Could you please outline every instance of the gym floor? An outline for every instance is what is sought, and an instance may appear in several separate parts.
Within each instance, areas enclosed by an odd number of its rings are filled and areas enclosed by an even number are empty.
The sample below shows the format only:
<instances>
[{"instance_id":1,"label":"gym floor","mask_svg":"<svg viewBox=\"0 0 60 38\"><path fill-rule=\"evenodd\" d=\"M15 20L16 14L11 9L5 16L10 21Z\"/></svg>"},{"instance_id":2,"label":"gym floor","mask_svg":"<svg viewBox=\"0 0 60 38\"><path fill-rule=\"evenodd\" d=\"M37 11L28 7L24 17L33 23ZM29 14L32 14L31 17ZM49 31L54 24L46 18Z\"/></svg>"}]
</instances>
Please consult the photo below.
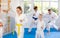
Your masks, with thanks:
<instances>
[{"instance_id":1,"label":"gym floor","mask_svg":"<svg viewBox=\"0 0 60 38\"><path fill-rule=\"evenodd\" d=\"M60 31L57 30L53 28L51 28L50 34L47 34L48 31L45 29L44 32L45 38L60 38ZM28 32L28 28L25 28L24 37L25 38L35 38L36 28L33 28L31 32L29 34ZM3 36L3 38L17 38L17 33L15 31L13 36L13 33L8 34Z\"/></svg>"}]
</instances>

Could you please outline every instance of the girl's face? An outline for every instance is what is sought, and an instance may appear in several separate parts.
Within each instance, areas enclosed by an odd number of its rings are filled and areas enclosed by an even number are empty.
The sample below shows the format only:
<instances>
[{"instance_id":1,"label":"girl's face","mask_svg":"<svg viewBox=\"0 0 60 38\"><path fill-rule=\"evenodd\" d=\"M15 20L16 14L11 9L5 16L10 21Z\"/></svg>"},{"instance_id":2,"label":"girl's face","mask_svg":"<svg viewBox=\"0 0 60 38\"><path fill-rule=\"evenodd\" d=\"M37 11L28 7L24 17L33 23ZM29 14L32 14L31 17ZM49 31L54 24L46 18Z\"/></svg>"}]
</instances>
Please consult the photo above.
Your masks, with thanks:
<instances>
[{"instance_id":1,"label":"girl's face","mask_svg":"<svg viewBox=\"0 0 60 38\"><path fill-rule=\"evenodd\" d=\"M16 10L18 14L21 14L22 12L18 7Z\"/></svg>"},{"instance_id":2,"label":"girl's face","mask_svg":"<svg viewBox=\"0 0 60 38\"><path fill-rule=\"evenodd\" d=\"M42 19L42 15L39 15L39 19Z\"/></svg>"}]
</instances>

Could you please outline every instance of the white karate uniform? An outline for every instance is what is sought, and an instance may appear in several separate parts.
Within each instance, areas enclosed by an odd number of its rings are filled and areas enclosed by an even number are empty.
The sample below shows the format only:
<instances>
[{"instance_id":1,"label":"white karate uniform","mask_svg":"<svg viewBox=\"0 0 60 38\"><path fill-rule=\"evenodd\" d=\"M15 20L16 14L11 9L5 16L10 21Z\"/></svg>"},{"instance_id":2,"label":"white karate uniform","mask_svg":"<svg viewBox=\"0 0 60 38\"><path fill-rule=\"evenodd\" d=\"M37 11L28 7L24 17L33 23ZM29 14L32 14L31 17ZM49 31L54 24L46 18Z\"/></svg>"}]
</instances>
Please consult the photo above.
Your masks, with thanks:
<instances>
[{"instance_id":1,"label":"white karate uniform","mask_svg":"<svg viewBox=\"0 0 60 38\"><path fill-rule=\"evenodd\" d=\"M5 35L9 33L8 31L7 33L8 29L5 29L9 26L7 25L8 21L8 18L7 20L8 14L4 12L2 14L2 18L0 18L4 21L3 24L4 22L3 30L4 30L3 34Z\"/></svg>"},{"instance_id":2,"label":"white karate uniform","mask_svg":"<svg viewBox=\"0 0 60 38\"><path fill-rule=\"evenodd\" d=\"M60 27L60 15L59 15L55 23L58 27L59 29Z\"/></svg>"},{"instance_id":3,"label":"white karate uniform","mask_svg":"<svg viewBox=\"0 0 60 38\"><path fill-rule=\"evenodd\" d=\"M0 30L0 38L3 38L3 27L1 25ZM3 22L0 18L0 23L1 21L3 25Z\"/></svg>"},{"instance_id":4,"label":"white karate uniform","mask_svg":"<svg viewBox=\"0 0 60 38\"><path fill-rule=\"evenodd\" d=\"M33 19L36 18L37 19L38 19L39 13L39 11L36 11L35 13L35 10L33 14L32 12L32 16L31 19L32 17L30 25L28 32L29 31L30 33L33 25L36 26L37 23L35 23L36 20ZM34 21L34 24L33 22ZM34 18L33 18L33 17L34 17Z\"/></svg>"},{"instance_id":5,"label":"white karate uniform","mask_svg":"<svg viewBox=\"0 0 60 38\"><path fill-rule=\"evenodd\" d=\"M0 13L1 15L0 19L2 19L4 22L3 23L4 25L3 25L3 33L5 35L7 32L6 32L7 29L6 29L7 25L6 25L7 24L7 17L8 15L5 13L4 12ZM6 30L5 29L6 29ZM5 30L5 31L4 30Z\"/></svg>"},{"instance_id":6,"label":"white karate uniform","mask_svg":"<svg viewBox=\"0 0 60 38\"><path fill-rule=\"evenodd\" d=\"M34 15L33 16L33 17L38 18L39 14L39 11L36 11L35 13L35 10L33 14L36 14Z\"/></svg>"},{"instance_id":7,"label":"white karate uniform","mask_svg":"<svg viewBox=\"0 0 60 38\"><path fill-rule=\"evenodd\" d=\"M45 28L45 24L43 20L42 21L38 20L37 21L37 26L36 37L34 38L40 38L41 35L41 38L44 38L44 32L43 32ZM43 29L42 27L43 25Z\"/></svg>"},{"instance_id":8,"label":"white karate uniform","mask_svg":"<svg viewBox=\"0 0 60 38\"><path fill-rule=\"evenodd\" d=\"M33 21L32 15L34 14L30 13L32 14L28 14L27 19L28 17L28 23L27 23L29 27L28 33L29 31L30 33L33 26L32 20Z\"/></svg>"},{"instance_id":9,"label":"white karate uniform","mask_svg":"<svg viewBox=\"0 0 60 38\"><path fill-rule=\"evenodd\" d=\"M3 27L0 27L0 38L2 38L3 34Z\"/></svg>"},{"instance_id":10,"label":"white karate uniform","mask_svg":"<svg viewBox=\"0 0 60 38\"><path fill-rule=\"evenodd\" d=\"M50 28L53 27L57 29L58 31L58 28L55 24L55 22L58 17L56 13L52 12L49 16L49 14L47 14L43 17L47 19L45 19L47 30L51 31L50 30Z\"/></svg>"},{"instance_id":11,"label":"white karate uniform","mask_svg":"<svg viewBox=\"0 0 60 38\"><path fill-rule=\"evenodd\" d=\"M24 26L27 21L27 19L25 15L26 14L21 14L19 17L16 13L15 21L16 19L16 24L22 24L22 26L20 26L20 35L18 36L17 34L18 38L23 38L24 34ZM16 25L16 31L18 34L18 27ZM23 20L23 22L20 22L20 20Z\"/></svg>"}]
</instances>

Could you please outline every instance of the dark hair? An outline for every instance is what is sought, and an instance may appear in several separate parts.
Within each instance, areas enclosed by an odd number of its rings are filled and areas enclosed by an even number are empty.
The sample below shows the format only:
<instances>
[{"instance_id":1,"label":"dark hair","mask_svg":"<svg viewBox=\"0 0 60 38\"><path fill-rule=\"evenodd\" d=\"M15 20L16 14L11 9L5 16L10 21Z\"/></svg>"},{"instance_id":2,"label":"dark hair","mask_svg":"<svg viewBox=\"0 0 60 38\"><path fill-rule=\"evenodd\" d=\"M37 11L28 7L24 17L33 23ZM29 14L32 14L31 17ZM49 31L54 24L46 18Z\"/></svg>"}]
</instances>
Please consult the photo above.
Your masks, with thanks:
<instances>
[{"instance_id":1,"label":"dark hair","mask_svg":"<svg viewBox=\"0 0 60 38\"><path fill-rule=\"evenodd\" d=\"M1 8L1 4L0 6Z\"/></svg>"},{"instance_id":2,"label":"dark hair","mask_svg":"<svg viewBox=\"0 0 60 38\"><path fill-rule=\"evenodd\" d=\"M48 9L48 11L51 11L51 9Z\"/></svg>"},{"instance_id":3,"label":"dark hair","mask_svg":"<svg viewBox=\"0 0 60 38\"><path fill-rule=\"evenodd\" d=\"M34 9L37 9L39 7L35 6L34 5Z\"/></svg>"},{"instance_id":4,"label":"dark hair","mask_svg":"<svg viewBox=\"0 0 60 38\"><path fill-rule=\"evenodd\" d=\"M22 11L22 8L20 6L16 7Z\"/></svg>"}]
</instances>

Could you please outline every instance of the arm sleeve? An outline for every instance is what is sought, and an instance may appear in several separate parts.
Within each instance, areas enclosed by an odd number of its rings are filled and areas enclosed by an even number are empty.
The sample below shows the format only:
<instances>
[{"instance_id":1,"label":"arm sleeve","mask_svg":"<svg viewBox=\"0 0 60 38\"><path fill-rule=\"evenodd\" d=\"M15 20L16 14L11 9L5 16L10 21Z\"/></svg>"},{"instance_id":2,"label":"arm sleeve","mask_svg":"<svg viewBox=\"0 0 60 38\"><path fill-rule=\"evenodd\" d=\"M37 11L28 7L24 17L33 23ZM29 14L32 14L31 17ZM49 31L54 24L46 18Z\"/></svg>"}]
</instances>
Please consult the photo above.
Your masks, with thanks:
<instances>
[{"instance_id":1,"label":"arm sleeve","mask_svg":"<svg viewBox=\"0 0 60 38\"><path fill-rule=\"evenodd\" d=\"M28 20L26 15L24 15L23 24L26 24Z\"/></svg>"}]
</instances>

